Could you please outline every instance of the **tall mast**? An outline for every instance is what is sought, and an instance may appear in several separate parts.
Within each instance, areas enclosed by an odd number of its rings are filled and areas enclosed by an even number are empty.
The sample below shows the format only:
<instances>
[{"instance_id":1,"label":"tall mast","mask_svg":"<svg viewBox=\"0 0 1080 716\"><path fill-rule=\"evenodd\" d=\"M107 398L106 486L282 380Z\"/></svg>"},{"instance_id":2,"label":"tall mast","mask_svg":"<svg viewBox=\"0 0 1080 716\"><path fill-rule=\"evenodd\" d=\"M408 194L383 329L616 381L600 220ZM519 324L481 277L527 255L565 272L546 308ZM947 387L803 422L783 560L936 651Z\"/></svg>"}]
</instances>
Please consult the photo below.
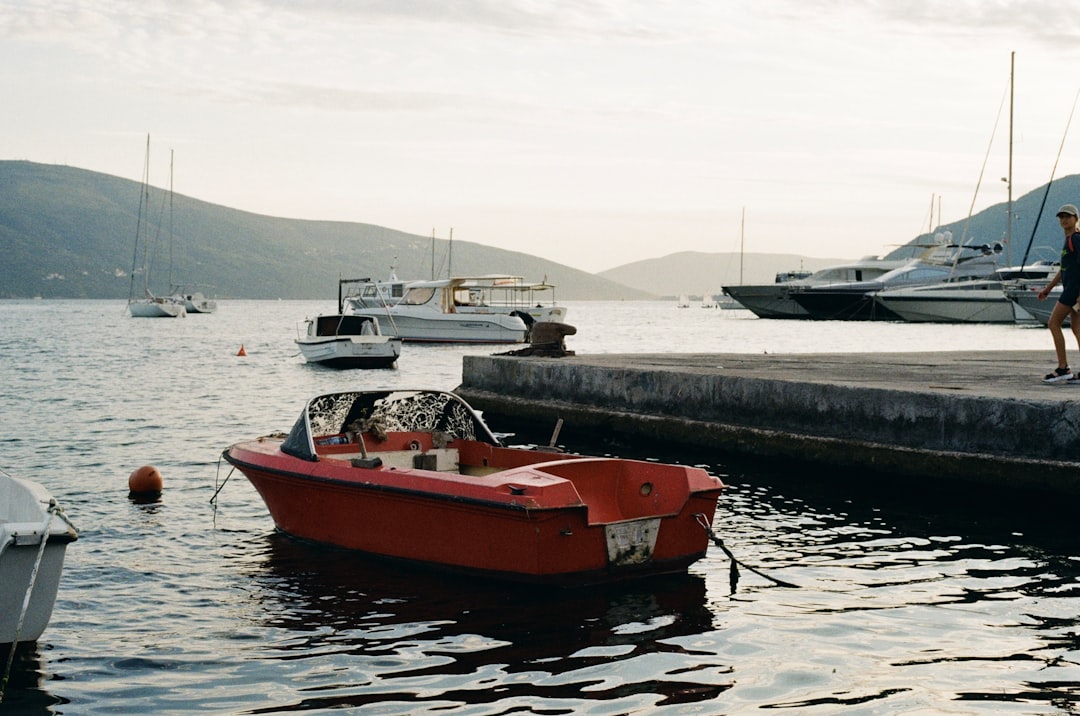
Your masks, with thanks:
<instances>
[{"instance_id":1,"label":"tall mast","mask_svg":"<svg viewBox=\"0 0 1080 716\"><path fill-rule=\"evenodd\" d=\"M741 286L743 282L744 252L744 240L745 218L745 205L742 209L741 223L740 228L740 278L739 282Z\"/></svg>"},{"instance_id":2,"label":"tall mast","mask_svg":"<svg viewBox=\"0 0 1080 716\"><path fill-rule=\"evenodd\" d=\"M1010 100L1009 123L1009 151L1007 185L1007 209L1008 213L1006 231L1006 252L1007 261L1011 266L1012 228L1013 218L1012 213L1013 139L1013 114L1014 78L1015 50L1010 54Z\"/></svg>"},{"instance_id":3,"label":"tall mast","mask_svg":"<svg viewBox=\"0 0 1080 716\"><path fill-rule=\"evenodd\" d=\"M149 280L150 268L152 261L152 254L149 250L149 233L150 205L149 179L150 171L150 136L148 132L146 146L146 156L144 164L144 177L143 190L145 199L146 213L148 219L146 230L146 237L144 243L144 264L143 268L144 276L144 297L149 291Z\"/></svg>"},{"instance_id":4,"label":"tall mast","mask_svg":"<svg viewBox=\"0 0 1080 716\"><path fill-rule=\"evenodd\" d=\"M170 165L169 188L169 282L170 292L172 291L173 283L173 238L173 176L173 159L174 151L170 148Z\"/></svg>"}]
</instances>

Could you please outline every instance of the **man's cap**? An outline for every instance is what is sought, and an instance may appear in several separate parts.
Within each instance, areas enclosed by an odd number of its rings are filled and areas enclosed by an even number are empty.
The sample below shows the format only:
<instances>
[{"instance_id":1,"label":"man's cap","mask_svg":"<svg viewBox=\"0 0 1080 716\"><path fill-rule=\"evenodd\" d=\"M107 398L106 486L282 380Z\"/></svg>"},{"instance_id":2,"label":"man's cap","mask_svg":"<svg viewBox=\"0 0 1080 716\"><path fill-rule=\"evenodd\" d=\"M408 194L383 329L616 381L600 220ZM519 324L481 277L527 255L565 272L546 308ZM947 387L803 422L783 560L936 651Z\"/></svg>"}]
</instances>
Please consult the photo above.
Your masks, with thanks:
<instances>
[{"instance_id":1,"label":"man's cap","mask_svg":"<svg viewBox=\"0 0 1080 716\"><path fill-rule=\"evenodd\" d=\"M1069 204L1064 204L1058 211L1056 215L1059 218L1064 215L1070 215L1076 217L1080 217L1080 213L1075 205Z\"/></svg>"}]
</instances>

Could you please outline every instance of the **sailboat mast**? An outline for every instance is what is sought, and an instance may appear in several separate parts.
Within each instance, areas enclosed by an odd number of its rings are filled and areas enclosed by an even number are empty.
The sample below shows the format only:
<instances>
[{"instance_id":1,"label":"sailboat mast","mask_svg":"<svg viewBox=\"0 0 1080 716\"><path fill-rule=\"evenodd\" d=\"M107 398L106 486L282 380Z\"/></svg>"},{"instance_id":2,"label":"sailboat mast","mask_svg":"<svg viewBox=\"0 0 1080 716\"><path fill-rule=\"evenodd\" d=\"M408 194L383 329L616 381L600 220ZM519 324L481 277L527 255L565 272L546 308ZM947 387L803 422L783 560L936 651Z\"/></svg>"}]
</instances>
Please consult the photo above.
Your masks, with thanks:
<instances>
[{"instance_id":1,"label":"sailboat mast","mask_svg":"<svg viewBox=\"0 0 1080 716\"><path fill-rule=\"evenodd\" d=\"M129 289L129 304L134 298L135 277L138 264L138 253L141 234L143 206L144 206L144 194L147 181L149 152L149 135L148 133L146 149L144 157L144 166L141 181L137 219L137 225L133 251L133 257Z\"/></svg>"},{"instance_id":2,"label":"sailboat mast","mask_svg":"<svg viewBox=\"0 0 1080 716\"><path fill-rule=\"evenodd\" d=\"M432 230L431 249L431 280L435 280L435 230L434 226Z\"/></svg>"},{"instance_id":3,"label":"sailboat mast","mask_svg":"<svg viewBox=\"0 0 1080 716\"><path fill-rule=\"evenodd\" d=\"M173 286L173 197L173 157L174 151L170 148L170 166L169 189L169 273L168 271L170 291L171 293Z\"/></svg>"},{"instance_id":4,"label":"sailboat mast","mask_svg":"<svg viewBox=\"0 0 1080 716\"><path fill-rule=\"evenodd\" d=\"M146 156L144 164L144 169L143 190L144 196L141 200L141 206L145 206L148 223L150 215L150 194L149 190L150 160L150 136L148 132L146 147ZM149 276L152 257L149 244L149 236L147 232L143 245L144 296L149 293ZM141 213L141 208L140 209L140 230L142 230ZM148 225L144 231L149 232Z\"/></svg>"},{"instance_id":5,"label":"sailboat mast","mask_svg":"<svg viewBox=\"0 0 1080 716\"><path fill-rule=\"evenodd\" d=\"M743 271L744 267L744 240L745 218L745 207L743 207L742 212L740 228L740 271L739 284L742 285L744 281Z\"/></svg>"},{"instance_id":6,"label":"sailboat mast","mask_svg":"<svg viewBox=\"0 0 1080 716\"><path fill-rule=\"evenodd\" d=\"M1012 225L1013 221L1012 198L1013 154L1013 138L1014 76L1015 50L1010 54L1010 82L1009 127L1009 147L1007 185L1007 205L1006 246L1006 254L1008 265L1012 264L1011 256L1012 246Z\"/></svg>"},{"instance_id":7,"label":"sailboat mast","mask_svg":"<svg viewBox=\"0 0 1080 716\"><path fill-rule=\"evenodd\" d=\"M452 244L453 228L451 227L449 232L448 253L448 262L447 260L448 268L448 279L453 277L452 266Z\"/></svg>"}]
</instances>

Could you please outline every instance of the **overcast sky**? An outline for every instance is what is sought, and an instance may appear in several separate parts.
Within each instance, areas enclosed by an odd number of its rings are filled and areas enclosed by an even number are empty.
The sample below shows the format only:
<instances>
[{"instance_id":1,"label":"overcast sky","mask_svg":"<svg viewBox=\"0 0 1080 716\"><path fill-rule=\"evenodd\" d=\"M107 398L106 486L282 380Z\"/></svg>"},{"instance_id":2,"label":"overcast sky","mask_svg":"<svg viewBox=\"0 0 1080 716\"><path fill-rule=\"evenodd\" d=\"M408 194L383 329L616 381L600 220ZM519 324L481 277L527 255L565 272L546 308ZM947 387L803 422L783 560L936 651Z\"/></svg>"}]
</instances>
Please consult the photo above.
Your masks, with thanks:
<instances>
[{"instance_id":1,"label":"overcast sky","mask_svg":"<svg viewBox=\"0 0 1080 716\"><path fill-rule=\"evenodd\" d=\"M1016 52L1013 184L1016 198L1047 182L1064 138L1057 176L1080 173L1080 125L1065 131L1080 84L1080 13L1059 2L1004 0L671 0L0 0L0 158L64 164L140 180L146 133L152 136L152 183L167 186L169 149L175 150L175 191L217 204L275 216L364 222L429 235L524 251L592 272L679 251L738 252L743 209L746 251L843 258L881 253L929 229L938 196L944 223L1007 200L1008 103L1010 51Z\"/></svg>"}]
</instances>

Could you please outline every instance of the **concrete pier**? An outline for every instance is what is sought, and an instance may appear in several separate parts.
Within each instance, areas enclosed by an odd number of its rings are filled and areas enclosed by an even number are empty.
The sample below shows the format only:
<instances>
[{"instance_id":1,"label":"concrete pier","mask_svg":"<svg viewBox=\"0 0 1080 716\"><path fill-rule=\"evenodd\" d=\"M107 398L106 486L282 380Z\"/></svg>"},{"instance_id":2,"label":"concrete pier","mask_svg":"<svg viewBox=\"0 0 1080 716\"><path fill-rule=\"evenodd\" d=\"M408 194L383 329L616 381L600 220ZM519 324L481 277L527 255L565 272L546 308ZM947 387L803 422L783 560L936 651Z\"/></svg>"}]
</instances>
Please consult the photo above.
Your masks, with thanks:
<instances>
[{"instance_id":1,"label":"concrete pier","mask_svg":"<svg viewBox=\"0 0 1080 716\"><path fill-rule=\"evenodd\" d=\"M1053 365L1051 346L1040 352L806 354L790 355L708 354L603 354L547 358L492 355L465 357L460 395L489 415L553 424L560 417L571 425L750 455L791 458L849 469L866 468L894 474L937 477L1013 487L1024 486L1080 494L1080 385L1043 384L1040 379Z\"/></svg>"}]
</instances>

